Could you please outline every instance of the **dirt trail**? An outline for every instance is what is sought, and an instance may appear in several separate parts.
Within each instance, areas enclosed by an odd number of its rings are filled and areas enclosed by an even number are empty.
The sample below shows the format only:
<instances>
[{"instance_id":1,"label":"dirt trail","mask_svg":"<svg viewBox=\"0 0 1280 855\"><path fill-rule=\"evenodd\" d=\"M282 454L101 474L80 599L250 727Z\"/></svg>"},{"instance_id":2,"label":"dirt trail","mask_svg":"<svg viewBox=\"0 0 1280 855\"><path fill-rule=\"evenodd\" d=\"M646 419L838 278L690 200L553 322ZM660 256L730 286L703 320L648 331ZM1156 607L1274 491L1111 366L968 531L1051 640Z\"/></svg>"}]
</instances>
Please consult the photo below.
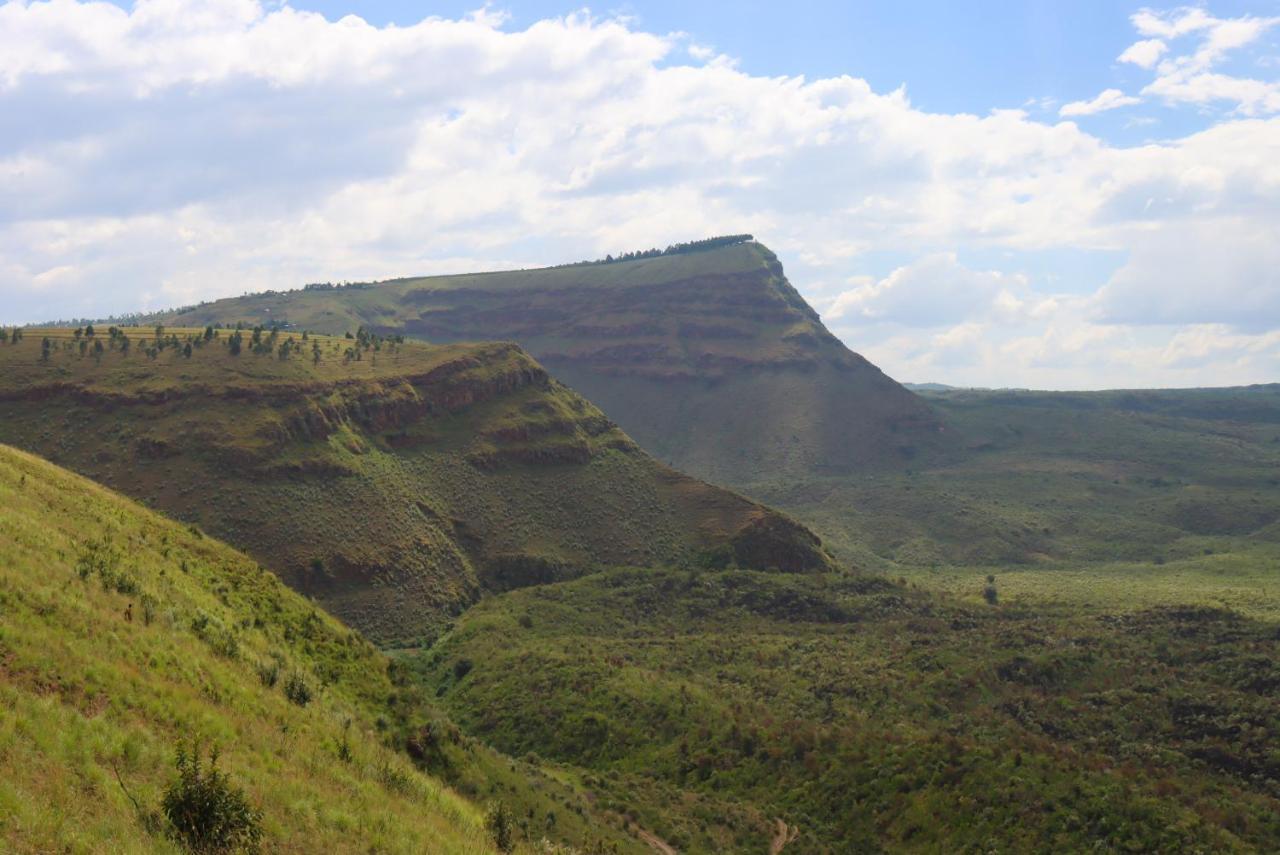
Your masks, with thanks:
<instances>
[{"instance_id":1,"label":"dirt trail","mask_svg":"<svg viewBox=\"0 0 1280 855\"><path fill-rule=\"evenodd\" d=\"M796 826L790 826L780 818L775 819L776 825L776 832L774 837L771 842L769 851L770 855L779 855L788 844L796 840L799 834L799 828Z\"/></svg>"},{"instance_id":2,"label":"dirt trail","mask_svg":"<svg viewBox=\"0 0 1280 855\"><path fill-rule=\"evenodd\" d=\"M678 855L677 850L651 832L637 826L636 829L637 835L655 851L661 855Z\"/></svg>"}]
</instances>

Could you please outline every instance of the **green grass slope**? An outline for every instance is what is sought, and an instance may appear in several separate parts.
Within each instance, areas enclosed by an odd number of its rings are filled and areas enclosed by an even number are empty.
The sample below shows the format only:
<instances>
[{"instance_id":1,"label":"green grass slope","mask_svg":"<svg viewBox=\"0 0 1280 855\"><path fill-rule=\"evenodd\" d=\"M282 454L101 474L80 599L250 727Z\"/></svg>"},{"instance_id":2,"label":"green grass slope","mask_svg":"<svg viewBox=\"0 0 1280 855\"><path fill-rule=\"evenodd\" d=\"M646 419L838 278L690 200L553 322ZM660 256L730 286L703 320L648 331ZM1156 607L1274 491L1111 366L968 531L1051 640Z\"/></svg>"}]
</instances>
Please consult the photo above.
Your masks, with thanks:
<instances>
[{"instance_id":1,"label":"green grass slope","mask_svg":"<svg viewBox=\"0 0 1280 855\"><path fill-rule=\"evenodd\" d=\"M339 333L358 326L437 341L509 340L518 342L559 377L599 406L647 450L679 469L714 482L735 485L771 477L892 468L913 457L952 444L931 407L835 339L788 281L777 257L763 245L749 241L702 251L611 263L480 274L404 279L349 287L276 292L214 302L157 317L168 323L192 324L285 321L299 327Z\"/></svg>"},{"instance_id":2,"label":"green grass slope","mask_svg":"<svg viewBox=\"0 0 1280 855\"><path fill-rule=\"evenodd\" d=\"M169 521L98 485L15 449L0 445L0 782L0 850L8 852L180 852L158 815L162 796L173 779L174 744L195 736L221 752L220 766L262 814L263 850L274 852L478 853L495 851L483 819L487 804L500 800L520 820L520 851L533 851L541 837L570 841L590 852L617 842L620 851L643 851L644 846L548 771L501 757L461 736L408 682L407 674L360 637L281 584L257 563L191 528ZM285 696L290 681L306 684L312 699L302 706Z\"/></svg>"},{"instance_id":3,"label":"green grass slope","mask_svg":"<svg viewBox=\"0 0 1280 855\"><path fill-rule=\"evenodd\" d=\"M930 396L951 427L966 438L966 447L949 458L923 461L909 472L754 484L748 491L813 525L844 558L865 566L891 569L1002 566L1028 570L1096 565L1214 563L1251 555L1255 565L1275 567L1280 516L1280 386L1235 389L1075 393L953 391Z\"/></svg>"},{"instance_id":4,"label":"green grass slope","mask_svg":"<svg viewBox=\"0 0 1280 855\"><path fill-rule=\"evenodd\" d=\"M618 570L486 599L416 663L464 729L510 752L534 751L578 766L600 802L657 832L685 853L763 852L782 841L791 852L1273 852L1280 849L1280 622L1280 591L1273 578L1265 593L1267 617L1251 617L1198 602L1213 587L1184 588L1177 606L1116 597L1092 611L1027 603L1000 593L1001 604L961 603L874 578ZM453 663L465 659L476 666L459 678Z\"/></svg>"},{"instance_id":5,"label":"green grass slope","mask_svg":"<svg viewBox=\"0 0 1280 855\"><path fill-rule=\"evenodd\" d=\"M299 335L264 336L255 348L247 330L239 354L232 353L230 330L217 331L206 343L202 328L127 329L80 340L69 329L28 330L25 340L0 346L0 439L46 457L215 534L251 555L384 646L415 645L490 587L499 590L573 575L610 564L655 565L697 562L794 571L827 569L832 561L811 532L759 504L680 474L650 459L599 410L554 380L522 350L509 344L439 346Z\"/></svg>"}]
</instances>

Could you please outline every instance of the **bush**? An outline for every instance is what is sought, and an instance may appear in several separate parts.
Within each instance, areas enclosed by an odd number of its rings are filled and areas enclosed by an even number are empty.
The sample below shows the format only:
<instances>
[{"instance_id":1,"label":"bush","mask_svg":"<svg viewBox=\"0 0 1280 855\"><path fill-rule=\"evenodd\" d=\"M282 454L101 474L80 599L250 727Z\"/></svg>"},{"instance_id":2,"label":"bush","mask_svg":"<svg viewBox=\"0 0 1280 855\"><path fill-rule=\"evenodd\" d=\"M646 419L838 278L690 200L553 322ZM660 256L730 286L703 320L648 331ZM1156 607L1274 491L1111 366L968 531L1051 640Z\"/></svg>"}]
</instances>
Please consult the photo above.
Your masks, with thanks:
<instances>
[{"instance_id":1,"label":"bush","mask_svg":"<svg viewBox=\"0 0 1280 855\"><path fill-rule=\"evenodd\" d=\"M289 701L301 707L305 707L312 700L312 692L311 688L303 676L295 671L290 674L284 685L284 694Z\"/></svg>"},{"instance_id":2,"label":"bush","mask_svg":"<svg viewBox=\"0 0 1280 855\"><path fill-rule=\"evenodd\" d=\"M263 686L268 688L272 688L277 684L280 670L280 663L274 660L269 662L263 662L259 663L257 670L258 675Z\"/></svg>"},{"instance_id":3,"label":"bush","mask_svg":"<svg viewBox=\"0 0 1280 855\"><path fill-rule=\"evenodd\" d=\"M230 778L217 768L218 754L216 749L210 751L207 768L201 763L199 743L192 739L190 746L179 743L176 754L177 778L166 791L161 809L171 825L174 836L194 853L220 853L242 848L255 850L262 836L260 812L253 808L242 790L231 783Z\"/></svg>"},{"instance_id":4,"label":"bush","mask_svg":"<svg viewBox=\"0 0 1280 855\"><path fill-rule=\"evenodd\" d=\"M998 602L998 592L995 586L995 577L992 575L987 575L987 584L983 591L983 596L987 603L995 606Z\"/></svg>"},{"instance_id":5,"label":"bush","mask_svg":"<svg viewBox=\"0 0 1280 855\"><path fill-rule=\"evenodd\" d=\"M490 805L486 815L485 825L495 846L501 853L508 853L513 851L515 842L514 837L515 824L512 815L504 802L496 801Z\"/></svg>"}]
</instances>

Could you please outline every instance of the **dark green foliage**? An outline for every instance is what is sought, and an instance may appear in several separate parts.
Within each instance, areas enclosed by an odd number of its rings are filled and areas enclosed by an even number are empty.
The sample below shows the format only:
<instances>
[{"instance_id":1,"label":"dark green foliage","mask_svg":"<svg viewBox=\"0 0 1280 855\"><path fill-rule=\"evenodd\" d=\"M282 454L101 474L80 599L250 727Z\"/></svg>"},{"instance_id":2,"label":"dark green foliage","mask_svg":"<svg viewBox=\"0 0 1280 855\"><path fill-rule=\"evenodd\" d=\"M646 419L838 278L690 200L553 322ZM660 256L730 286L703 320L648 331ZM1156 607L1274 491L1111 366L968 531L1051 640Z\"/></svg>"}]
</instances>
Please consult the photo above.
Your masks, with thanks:
<instances>
[{"instance_id":1,"label":"dark green foliage","mask_svg":"<svg viewBox=\"0 0 1280 855\"><path fill-rule=\"evenodd\" d=\"M259 663L257 671L260 681L264 687L272 688L277 684L280 671L280 663L273 659L272 661Z\"/></svg>"},{"instance_id":2,"label":"dark green foliage","mask_svg":"<svg viewBox=\"0 0 1280 855\"><path fill-rule=\"evenodd\" d=\"M486 813L485 824L495 848L501 853L509 853L513 851L515 844L515 820L506 804L500 800L491 803Z\"/></svg>"},{"instance_id":3,"label":"dark green foliage","mask_svg":"<svg viewBox=\"0 0 1280 855\"><path fill-rule=\"evenodd\" d=\"M995 578L993 574L986 577L986 585L983 590L983 596L985 601L992 606L998 604L998 592L995 583Z\"/></svg>"},{"instance_id":4,"label":"dark green foliage","mask_svg":"<svg viewBox=\"0 0 1280 855\"><path fill-rule=\"evenodd\" d=\"M1131 851L1274 851L1280 836L1275 810L1280 769L1273 752L1280 713L1277 627L1217 609L1155 609L1111 616L1031 609L1010 597L1000 609L964 605L876 578L782 576L744 571L616 571L490 597L462 617L457 628L418 662L462 727L517 756L529 751L583 768L600 801L638 815L636 822L685 851L766 851L773 830L765 827L738 838L753 816L800 818L808 851L988 851L999 840L1001 851L1108 851L1120 841ZM454 662L474 662L466 680L457 681Z\"/></svg>"},{"instance_id":5,"label":"dark green foliage","mask_svg":"<svg viewBox=\"0 0 1280 855\"><path fill-rule=\"evenodd\" d=\"M335 743L335 750L338 758L344 762L349 763L353 760L353 756L349 736L352 722L349 718L344 720L342 732L340 737Z\"/></svg>"},{"instance_id":6,"label":"dark green foliage","mask_svg":"<svg viewBox=\"0 0 1280 855\"><path fill-rule=\"evenodd\" d=\"M193 739L188 743L179 743L176 750L177 777L167 790L162 802L162 810L171 825L173 835L193 853L224 853L239 850L256 850L262 838L261 817L240 788L234 785L226 774L219 770L217 749L211 749L207 765L201 761L201 748L197 740Z\"/></svg>"},{"instance_id":7,"label":"dark green foliage","mask_svg":"<svg viewBox=\"0 0 1280 855\"><path fill-rule=\"evenodd\" d=\"M754 237L750 234L735 234L673 244L661 250L654 248L646 250L629 251L618 256L608 255L604 258L593 261L585 261L563 266L570 267L588 265L600 265L708 251L753 241Z\"/></svg>"},{"instance_id":8,"label":"dark green foliage","mask_svg":"<svg viewBox=\"0 0 1280 855\"><path fill-rule=\"evenodd\" d=\"M284 684L284 693L287 699L296 705L303 707L309 704L312 699L312 688L305 678L301 673L295 671L290 673Z\"/></svg>"}]
</instances>

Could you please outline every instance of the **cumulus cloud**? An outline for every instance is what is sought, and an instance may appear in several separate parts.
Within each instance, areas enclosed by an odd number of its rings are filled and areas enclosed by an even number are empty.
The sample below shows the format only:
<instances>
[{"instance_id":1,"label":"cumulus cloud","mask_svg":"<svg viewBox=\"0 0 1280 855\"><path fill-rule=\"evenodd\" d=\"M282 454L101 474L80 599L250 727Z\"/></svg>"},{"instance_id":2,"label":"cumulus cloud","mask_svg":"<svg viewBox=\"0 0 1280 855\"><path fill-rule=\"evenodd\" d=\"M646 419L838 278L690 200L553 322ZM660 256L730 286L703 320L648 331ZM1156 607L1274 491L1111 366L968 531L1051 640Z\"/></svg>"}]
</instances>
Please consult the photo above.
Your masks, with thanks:
<instances>
[{"instance_id":1,"label":"cumulus cloud","mask_svg":"<svg viewBox=\"0 0 1280 855\"><path fill-rule=\"evenodd\" d=\"M836 296L823 315L830 320L875 320L913 326L931 327L990 313L994 307L1007 312L1018 312L1024 303L1012 292L1026 290L1026 278L1019 274L1006 274L999 271L974 271L959 263L954 252L930 255L898 268L879 281L863 281Z\"/></svg>"},{"instance_id":2,"label":"cumulus cloud","mask_svg":"<svg viewBox=\"0 0 1280 855\"><path fill-rule=\"evenodd\" d=\"M1276 306L1259 294L1275 287L1274 235L1280 227L1280 119L1268 114L1268 93L1234 92L1230 105L1253 105L1199 133L1135 147L1117 147L1069 122L1040 121L1021 109L950 115L917 110L903 90L877 92L861 78L756 77L685 35L645 33L622 20L578 14L514 29L493 13L386 28L248 0L138 0L129 10L94 1L10 2L0 6L0 322L108 314L324 279L357 279L556 262L728 232L753 231L780 253L796 285L825 309L835 329L895 374L970 365L971 375L1004 373L1018 354L1037 354L1046 383L1071 383L1071 365L1089 377L1109 354L1111 372L1133 372L1132 352L1156 370L1180 324L1222 323L1244 335L1280 326ZM1134 16L1139 42L1121 57L1169 82L1145 96L1192 100L1167 86L1223 87L1221 58L1257 42L1269 19L1218 19L1201 9ZM1021 269L1025 257L1062 250L1118 253L1129 259L1111 279L1068 281L1061 292ZM1131 97L1110 90L1063 113L1117 106ZM1237 294L1240 312L1214 310L1205 294ZM967 268L957 260L971 252L1004 259ZM1088 330L1096 346L1076 348L1074 331ZM873 276L872 254L896 260ZM1139 350L1116 350L1129 335L1142 340ZM1160 301L1153 281L1177 291Z\"/></svg>"},{"instance_id":3,"label":"cumulus cloud","mask_svg":"<svg viewBox=\"0 0 1280 855\"><path fill-rule=\"evenodd\" d=\"M1065 117L1087 116L1139 103L1141 99L1131 96L1126 96L1120 89L1108 88L1100 93L1091 100L1070 102L1062 106L1059 111L1059 115Z\"/></svg>"},{"instance_id":4,"label":"cumulus cloud","mask_svg":"<svg viewBox=\"0 0 1280 855\"><path fill-rule=\"evenodd\" d=\"M1235 18L1218 18L1201 8L1183 7L1163 12L1145 9L1132 16L1133 25L1140 35L1152 37L1135 42L1120 55L1118 60L1156 71L1156 78L1142 90L1142 94L1157 97L1170 104L1190 103L1200 105L1229 104L1235 112L1250 116L1280 113L1280 81L1230 75L1214 69L1232 55L1257 42L1268 31L1280 24L1280 17L1243 16ZM1180 47L1167 58L1161 59L1171 49L1166 40L1180 40ZM1195 44L1184 43L1189 36Z\"/></svg>"},{"instance_id":5,"label":"cumulus cloud","mask_svg":"<svg viewBox=\"0 0 1280 855\"><path fill-rule=\"evenodd\" d=\"M1166 43L1159 39L1144 39L1132 44L1118 57L1118 61L1133 64L1144 69L1152 69L1168 48Z\"/></svg>"}]
</instances>

